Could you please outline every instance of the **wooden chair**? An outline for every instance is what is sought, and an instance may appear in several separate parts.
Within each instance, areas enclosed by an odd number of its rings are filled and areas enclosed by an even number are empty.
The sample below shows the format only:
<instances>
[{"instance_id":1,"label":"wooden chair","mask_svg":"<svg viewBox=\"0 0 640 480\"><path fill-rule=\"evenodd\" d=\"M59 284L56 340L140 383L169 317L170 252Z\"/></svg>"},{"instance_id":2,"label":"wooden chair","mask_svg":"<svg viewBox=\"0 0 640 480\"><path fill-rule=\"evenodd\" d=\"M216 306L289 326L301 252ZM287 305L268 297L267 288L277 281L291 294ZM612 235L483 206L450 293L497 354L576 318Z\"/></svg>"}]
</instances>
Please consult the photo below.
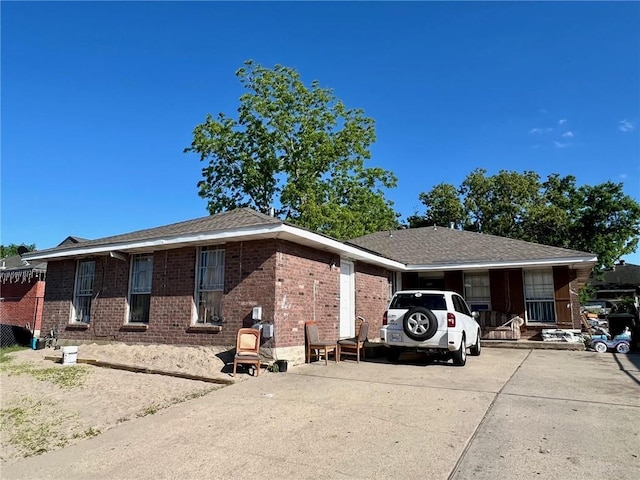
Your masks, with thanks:
<instances>
[{"instance_id":1,"label":"wooden chair","mask_svg":"<svg viewBox=\"0 0 640 480\"><path fill-rule=\"evenodd\" d=\"M315 321L310 321L305 323L305 327L307 339L306 364L311 362L311 352L315 351L319 359L320 355L320 351L323 350L325 358L325 365L328 365L328 353L333 350L337 363L339 360L337 353L337 343L334 341L323 341L319 339L318 327Z\"/></svg>"},{"instance_id":2,"label":"wooden chair","mask_svg":"<svg viewBox=\"0 0 640 480\"><path fill-rule=\"evenodd\" d=\"M237 336L236 351L234 358L233 375L235 378L236 374L237 364L249 364L253 365L257 376L260 374L260 357L259 353L260 343L260 330L249 328L241 328L238 332Z\"/></svg>"},{"instance_id":3,"label":"wooden chair","mask_svg":"<svg viewBox=\"0 0 640 480\"><path fill-rule=\"evenodd\" d=\"M338 340L337 344L338 348L337 353L339 360L341 360L342 355L351 355L356 356L358 364L360 360L360 353L362 350L362 358L365 359L365 343L368 335L369 323L361 317L357 317L363 321L361 321L358 333L355 337Z\"/></svg>"}]
</instances>

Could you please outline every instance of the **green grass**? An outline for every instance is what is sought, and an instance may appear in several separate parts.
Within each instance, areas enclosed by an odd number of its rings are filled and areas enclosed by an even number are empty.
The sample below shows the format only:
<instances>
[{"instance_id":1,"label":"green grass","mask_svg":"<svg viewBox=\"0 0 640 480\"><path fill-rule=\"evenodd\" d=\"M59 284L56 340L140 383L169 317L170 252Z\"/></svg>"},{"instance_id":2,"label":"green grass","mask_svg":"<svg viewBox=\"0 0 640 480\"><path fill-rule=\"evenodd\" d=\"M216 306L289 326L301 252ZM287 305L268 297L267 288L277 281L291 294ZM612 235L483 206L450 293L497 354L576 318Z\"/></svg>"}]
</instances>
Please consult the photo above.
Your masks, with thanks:
<instances>
[{"instance_id":1,"label":"green grass","mask_svg":"<svg viewBox=\"0 0 640 480\"><path fill-rule=\"evenodd\" d=\"M21 346L17 345L12 346L0 348L0 364L3 364L9 362L13 360L13 358L9 356L9 354L15 352L25 350L28 348L26 347Z\"/></svg>"},{"instance_id":2,"label":"green grass","mask_svg":"<svg viewBox=\"0 0 640 480\"><path fill-rule=\"evenodd\" d=\"M29 397L22 397L19 402L9 407L0 410L0 431L4 432L5 440L19 449L24 457L36 455L46 452L55 447L64 447L68 442L67 438L56 429L66 418L54 418L46 412L56 405L46 401Z\"/></svg>"},{"instance_id":3,"label":"green grass","mask_svg":"<svg viewBox=\"0 0 640 480\"><path fill-rule=\"evenodd\" d=\"M218 389L215 387L208 387L206 388L189 393L181 397L175 397L171 399L165 403L161 404L152 404L147 407L136 414L137 417L143 417L148 415L152 415L163 409L165 409L171 406L206 395L212 391Z\"/></svg>"},{"instance_id":4,"label":"green grass","mask_svg":"<svg viewBox=\"0 0 640 480\"><path fill-rule=\"evenodd\" d=\"M98 429L91 427L89 427L84 431L80 433L75 433L73 436L74 439L90 438L98 435L103 432Z\"/></svg>"},{"instance_id":5,"label":"green grass","mask_svg":"<svg viewBox=\"0 0 640 480\"><path fill-rule=\"evenodd\" d=\"M9 375L26 375L31 376L40 381L44 381L52 383L62 388L68 389L80 387L84 384L89 371L88 367L78 365L59 367L61 366L43 368L38 367L31 363L13 363L13 358L5 356L4 352L0 357L4 360L0 360L0 371Z\"/></svg>"}]
</instances>

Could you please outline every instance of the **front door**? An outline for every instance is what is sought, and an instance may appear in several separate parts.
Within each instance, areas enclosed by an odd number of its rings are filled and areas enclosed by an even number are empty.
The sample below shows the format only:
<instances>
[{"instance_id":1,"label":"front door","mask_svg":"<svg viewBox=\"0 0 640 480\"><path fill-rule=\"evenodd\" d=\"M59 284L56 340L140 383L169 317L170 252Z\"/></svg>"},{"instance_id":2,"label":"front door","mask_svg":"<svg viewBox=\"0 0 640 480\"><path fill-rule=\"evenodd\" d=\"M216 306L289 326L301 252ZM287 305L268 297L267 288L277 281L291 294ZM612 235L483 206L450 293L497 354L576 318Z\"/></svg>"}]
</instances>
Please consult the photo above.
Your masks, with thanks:
<instances>
[{"instance_id":1,"label":"front door","mask_svg":"<svg viewBox=\"0 0 640 480\"><path fill-rule=\"evenodd\" d=\"M355 292L354 265L351 261L341 260L340 281L340 338L352 337L355 336Z\"/></svg>"}]
</instances>

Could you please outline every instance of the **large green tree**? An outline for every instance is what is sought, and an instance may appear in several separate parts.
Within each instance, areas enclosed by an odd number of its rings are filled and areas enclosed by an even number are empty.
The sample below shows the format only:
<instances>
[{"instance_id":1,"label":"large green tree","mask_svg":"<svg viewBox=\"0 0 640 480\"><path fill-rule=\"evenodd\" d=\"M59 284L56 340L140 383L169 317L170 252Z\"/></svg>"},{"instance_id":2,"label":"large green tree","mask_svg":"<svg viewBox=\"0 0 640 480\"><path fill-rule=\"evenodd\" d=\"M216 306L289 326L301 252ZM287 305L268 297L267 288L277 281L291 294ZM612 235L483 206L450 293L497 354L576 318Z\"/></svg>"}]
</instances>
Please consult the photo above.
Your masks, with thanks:
<instances>
[{"instance_id":1,"label":"large green tree","mask_svg":"<svg viewBox=\"0 0 640 480\"><path fill-rule=\"evenodd\" d=\"M375 140L374 121L358 109L348 109L330 89L322 88L316 80L306 87L294 69L278 65L269 70L249 60L236 74L246 91L241 97L236 119L221 113L215 118L210 115L194 129L192 145L184 150L198 154L205 165L202 170L203 179L198 183L199 195L207 200L209 213L213 214L239 207L251 207L263 213L273 211L281 219L342 239L397 227L397 216L382 189L396 187L396 178L393 173L377 167L365 167L364 162L370 158L370 146Z\"/></svg>"},{"instance_id":2,"label":"large green tree","mask_svg":"<svg viewBox=\"0 0 640 480\"><path fill-rule=\"evenodd\" d=\"M416 214L408 219L410 227L432 224L448 225L451 221L459 228L544 244L590 252L597 254L600 268L611 266L621 257L637 250L640 233L640 204L623 192L623 184L607 182L595 186L587 185L577 186L575 176L549 175L545 181L541 181L539 175L528 170L523 173L504 171L489 177L485 169L476 169L466 176L459 189L450 184L437 184L430 192L420 194L419 198L426 207L426 214L420 215Z\"/></svg>"}]
</instances>

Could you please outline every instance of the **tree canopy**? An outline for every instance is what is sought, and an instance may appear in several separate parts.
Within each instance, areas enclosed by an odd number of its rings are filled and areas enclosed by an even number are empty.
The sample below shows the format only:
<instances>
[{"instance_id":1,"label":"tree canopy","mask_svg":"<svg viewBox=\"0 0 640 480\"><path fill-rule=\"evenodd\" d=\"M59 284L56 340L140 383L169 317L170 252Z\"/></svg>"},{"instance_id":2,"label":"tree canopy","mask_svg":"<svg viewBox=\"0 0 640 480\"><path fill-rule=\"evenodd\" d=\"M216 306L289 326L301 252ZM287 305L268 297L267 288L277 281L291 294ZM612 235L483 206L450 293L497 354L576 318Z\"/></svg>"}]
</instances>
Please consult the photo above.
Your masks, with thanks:
<instances>
[{"instance_id":1,"label":"tree canopy","mask_svg":"<svg viewBox=\"0 0 640 480\"><path fill-rule=\"evenodd\" d=\"M577 186L575 177L550 174L544 182L537 173L530 171L521 173L503 170L490 177L484 169L477 169L468 174L458 189L450 184L439 184L426 193L420 193L419 198L426 208L425 215L415 214L408 218L409 226L414 227L437 224L448 226L451 222L457 228L594 253L598 256L599 263L598 268L611 267L619 258L636 250L640 233L640 204L624 193L622 184L608 181L598 185L587 185Z\"/></svg>"},{"instance_id":2,"label":"tree canopy","mask_svg":"<svg viewBox=\"0 0 640 480\"><path fill-rule=\"evenodd\" d=\"M36 249L36 245L34 244L29 245L21 244L19 245L14 243L6 245L0 245L0 258L6 258L12 256L19 255L18 249L21 247L25 247L27 250L32 251Z\"/></svg>"},{"instance_id":3,"label":"tree canopy","mask_svg":"<svg viewBox=\"0 0 640 480\"><path fill-rule=\"evenodd\" d=\"M248 61L235 73L246 92L241 95L236 119L221 113L215 118L209 114L203 123L194 128L192 145L184 150L198 154L205 165L202 170L203 179L198 183L199 195L208 201L207 210L212 214L240 207L250 207L264 213L274 212L277 217L342 240L397 226L397 216L382 189L395 187L397 180L393 173L378 167L365 167L364 162L370 158L370 146L375 140L374 121L360 109L348 109L330 89L322 88L316 80L309 86L304 85L296 70L277 64L272 70Z\"/></svg>"}]
</instances>

